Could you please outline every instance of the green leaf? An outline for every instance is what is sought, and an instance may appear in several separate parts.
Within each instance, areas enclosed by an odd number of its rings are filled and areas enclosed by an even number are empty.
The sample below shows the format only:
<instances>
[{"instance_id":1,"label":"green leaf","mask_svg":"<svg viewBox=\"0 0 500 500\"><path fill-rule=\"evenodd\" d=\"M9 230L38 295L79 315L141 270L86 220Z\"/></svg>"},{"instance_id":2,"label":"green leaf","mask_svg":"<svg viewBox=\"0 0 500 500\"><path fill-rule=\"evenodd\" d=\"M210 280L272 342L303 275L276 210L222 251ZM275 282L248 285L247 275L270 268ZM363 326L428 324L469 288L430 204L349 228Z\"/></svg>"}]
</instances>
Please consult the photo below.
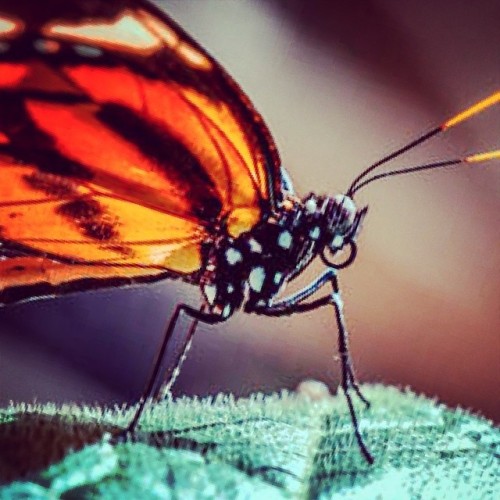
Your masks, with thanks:
<instances>
[{"instance_id":1,"label":"green leaf","mask_svg":"<svg viewBox=\"0 0 500 500\"><path fill-rule=\"evenodd\" d=\"M358 408L361 431L375 459L375 465L368 465L359 452L343 395L314 401L300 395L286 393L236 400L230 396L221 395L212 400L183 399L155 404L146 409L138 433L127 440L116 438L131 419L134 409L41 405L17 405L0 411L0 478L5 484L0 490L0 498L199 498L203 499L266 498L325 498L441 498L500 499L500 432L487 421L461 410L453 411L430 400L388 387L366 385L363 390L373 404L371 409Z\"/></svg>"}]
</instances>

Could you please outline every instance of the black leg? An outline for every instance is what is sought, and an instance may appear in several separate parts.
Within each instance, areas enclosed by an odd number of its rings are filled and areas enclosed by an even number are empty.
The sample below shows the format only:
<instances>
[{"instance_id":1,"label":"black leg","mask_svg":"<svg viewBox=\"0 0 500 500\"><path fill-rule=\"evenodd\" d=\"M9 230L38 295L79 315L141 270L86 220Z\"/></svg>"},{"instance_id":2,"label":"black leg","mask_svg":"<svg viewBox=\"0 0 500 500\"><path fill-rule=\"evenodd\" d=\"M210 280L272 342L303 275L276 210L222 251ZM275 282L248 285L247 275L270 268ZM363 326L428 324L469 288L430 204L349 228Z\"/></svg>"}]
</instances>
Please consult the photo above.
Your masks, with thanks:
<instances>
[{"instance_id":1,"label":"black leg","mask_svg":"<svg viewBox=\"0 0 500 500\"><path fill-rule=\"evenodd\" d=\"M358 421L349 391L351 387L363 403L369 408L370 403L363 395L356 380L350 357L348 343L348 335L343 314L343 303L341 299L337 276L334 269L328 268L318 278L300 291L269 306L255 308L247 312L269 316L281 316L310 311L326 305L334 305L335 313L338 329L338 349L341 361L341 386L346 398L358 445L365 459L371 464L375 461L367 448L360 433ZM314 294L327 283L331 283L332 293L328 295L307 303L301 303Z\"/></svg>"},{"instance_id":2,"label":"black leg","mask_svg":"<svg viewBox=\"0 0 500 500\"><path fill-rule=\"evenodd\" d=\"M178 304L170 319L164 334L161 346L157 353L147 384L142 396L135 414L126 430L127 433L134 433L143 411L146 404L153 396L156 381L158 377L167 347L171 339L181 312L184 312L195 320L190 330L187 341L181 351L181 354L176 363L176 369L180 359L182 361L190 345L196 326L199 321L210 324L218 323L222 320L220 315L207 313L203 312L203 306L199 311L185 304Z\"/></svg>"},{"instance_id":3,"label":"black leg","mask_svg":"<svg viewBox=\"0 0 500 500\"><path fill-rule=\"evenodd\" d=\"M152 393L152 399L157 401L168 398L168 399L172 399L171 390L179 375L183 364L191 347L194 334L199 322L197 319L193 319L187 335L184 341L184 344L177 357L173 366L165 380L158 380L157 386ZM204 305L199 309L202 313L204 310L205 306Z\"/></svg>"},{"instance_id":4,"label":"black leg","mask_svg":"<svg viewBox=\"0 0 500 500\"><path fill-rule=\"evenodd\" d=\"M308 285L294 294L275 302L272 302L271 309L286 308L292 308L296 305L301 303L310 297L327 284L334 278L336 273L335 269L329 268L321 273L317 278Z\"/></svg>"},{"instance_id":5,"label":"black leg","mask_svg":"<svg viewBox=\"0 0 500 500\"><path fill-rule=\"evenodd\" d=\"M331 281L333 291L332 296L332 302L334 306L338 329L338 348L341 359L342 373L342 380L341 385L348 404L350 414L359 448L368 463L372 464L374 461L373 457L368 450L361 435L357 418L349 391L351 386L363 402L368 406L370 404L362 394L356 381L351 363L348 345L348 335L343 314L343 303L341 299L337 277L334 275Z\"/></svg>"}]
</instances>

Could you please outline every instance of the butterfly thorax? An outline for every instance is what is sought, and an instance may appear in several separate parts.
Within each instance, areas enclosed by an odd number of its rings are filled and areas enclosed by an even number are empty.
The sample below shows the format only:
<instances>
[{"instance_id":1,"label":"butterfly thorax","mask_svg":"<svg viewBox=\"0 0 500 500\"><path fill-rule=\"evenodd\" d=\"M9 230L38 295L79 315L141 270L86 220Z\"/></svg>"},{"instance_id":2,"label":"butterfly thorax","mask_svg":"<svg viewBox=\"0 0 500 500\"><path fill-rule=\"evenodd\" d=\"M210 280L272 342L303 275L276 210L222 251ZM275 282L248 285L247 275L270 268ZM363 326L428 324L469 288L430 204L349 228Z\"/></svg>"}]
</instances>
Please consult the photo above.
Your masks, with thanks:
<instances>
[{"instance_id":1,"label":"butterfly thorax","mask_svg":"<svg viewBox=\"0 0 500 500\"><path fill-rule=\"evenodd\" d=\"M358 212L352 200L342 195L334 197L321 197L311 194L303 200L288 199L281 205L281 209L264 220L251 230L234 239L225 233L208 247L201 284L207 304L211 312L219 314L225 319L242 306L247 312L272 305L272 301L288 282L302 272L315 257L326 251L336 253L356 237L365 209Z\"/></svg>"}]
</instances>

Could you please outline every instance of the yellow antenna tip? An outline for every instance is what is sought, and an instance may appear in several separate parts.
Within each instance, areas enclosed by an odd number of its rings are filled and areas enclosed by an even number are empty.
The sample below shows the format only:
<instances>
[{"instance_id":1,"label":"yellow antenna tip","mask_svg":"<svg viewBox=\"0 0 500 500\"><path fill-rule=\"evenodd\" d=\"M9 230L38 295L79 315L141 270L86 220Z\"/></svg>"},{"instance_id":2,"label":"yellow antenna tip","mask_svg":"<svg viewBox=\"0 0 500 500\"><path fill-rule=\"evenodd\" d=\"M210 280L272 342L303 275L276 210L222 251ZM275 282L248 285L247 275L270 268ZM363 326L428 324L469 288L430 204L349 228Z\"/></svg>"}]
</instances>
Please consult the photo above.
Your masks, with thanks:
<instances>
[{"instance_id":1,"label":"yellow antenna tip","mask_svg":"<svg viewBox=\"0 0 500 500\"><path fill-rule=\"evenodd\" d=\"M500 159L500 150L496 150L488 152L480 153L469 156L464 159L465 162L470 163L475 163L496 159Z\"/></svg>"},{"instance_id":2,"label":"yellow antenna tip","mask_svg":"<svg viewBox=\"0 0 500 500\"><path fill-rule=\"evenodd\" d=\"M446 121L441 127L442 130L445 130L454 126L460 123L494 105L500 103L500 91L497 91L488 97L482 100Z\"/></svg>"}]
</instances>

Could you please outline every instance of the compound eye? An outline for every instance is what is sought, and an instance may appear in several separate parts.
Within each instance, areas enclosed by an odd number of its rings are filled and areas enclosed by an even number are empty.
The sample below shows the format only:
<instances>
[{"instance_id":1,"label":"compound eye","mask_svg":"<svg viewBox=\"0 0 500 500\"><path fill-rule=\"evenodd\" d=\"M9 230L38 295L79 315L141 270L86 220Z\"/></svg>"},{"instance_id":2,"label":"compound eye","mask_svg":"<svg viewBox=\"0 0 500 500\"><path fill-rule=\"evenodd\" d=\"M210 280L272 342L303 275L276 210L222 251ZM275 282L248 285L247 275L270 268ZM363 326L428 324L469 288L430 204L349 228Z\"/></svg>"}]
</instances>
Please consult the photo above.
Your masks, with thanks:
<instances>
[{"instance_id":1,"label":"compound eye","mask_svg":"<svg viewBox=\"0 0 500 500\"><path fill-rule=\"evenodd\" d=\"M320 255L321 259L325 265L331 268L338 269L342 269L349 266L355 259L357 254L357 246L355 242L350 239L346 244L349 248L349 253L347 257L339 262L336 262L332 259L338 254L344 254L339 249L335 250L329 247L325 247L322 251Z\"/></svg>"},{"instance_id":2,"label":"compound eye","mask_svg":"<svg viewBox=\"0 0 500 500\"><path fill-rule=\"evenodd\" d=\"M339 194L334 197L335 204L341 207L341 212L346 221L349 226L353 224L356 216L357 210L356 206L353 200L349 197L343 194Z\"/></svg>"}]
</instances>

